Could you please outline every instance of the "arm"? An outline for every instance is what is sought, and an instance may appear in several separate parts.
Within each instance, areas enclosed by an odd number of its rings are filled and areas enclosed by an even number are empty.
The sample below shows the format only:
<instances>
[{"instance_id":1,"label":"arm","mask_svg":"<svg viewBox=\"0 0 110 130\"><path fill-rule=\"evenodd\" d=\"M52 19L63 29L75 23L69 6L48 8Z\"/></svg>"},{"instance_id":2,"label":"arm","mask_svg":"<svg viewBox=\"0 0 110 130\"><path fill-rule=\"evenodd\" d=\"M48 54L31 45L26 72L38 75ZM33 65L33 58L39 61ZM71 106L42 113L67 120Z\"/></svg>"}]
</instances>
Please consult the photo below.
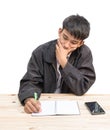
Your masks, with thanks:
<instances>
[{"instance_id":1,"label":"arm","mask_svg":"<svg viewBox=\"0 0 110 130\"><path fill-rule=\"evenodd\" d=\"M33 52L29 62L28 65L27 71L23 78L22 78L20 82L20 86L18 95L19 99L22 104L23 105L24 105L24 101L28 98L34 98L34 92L37 92L38 94L38 96L39 98L42 91L43 83L42 71L43 69L42 58L42 54L39 48L37 49Z\"/></svg>"},{"instance_id":2,"label":"arm","mask_svg":"<svg viewBox=\"0 0 110 130\"><path fill-rule=\"evenodd\" d=\"M77 58L76 64L75 66L73 65L68 61L64 68L63 69L61 73L62 73L62 78L63 76L64 81L66 84L71 90L74 94L78 95L82 95L87 92L87 90L91 87L94 82L96 77L94 68L92 62L92 55L90 50L88 49L84 50L83 49L81 56L80 54L79 58Z\"/></svg>"}]
</instances>

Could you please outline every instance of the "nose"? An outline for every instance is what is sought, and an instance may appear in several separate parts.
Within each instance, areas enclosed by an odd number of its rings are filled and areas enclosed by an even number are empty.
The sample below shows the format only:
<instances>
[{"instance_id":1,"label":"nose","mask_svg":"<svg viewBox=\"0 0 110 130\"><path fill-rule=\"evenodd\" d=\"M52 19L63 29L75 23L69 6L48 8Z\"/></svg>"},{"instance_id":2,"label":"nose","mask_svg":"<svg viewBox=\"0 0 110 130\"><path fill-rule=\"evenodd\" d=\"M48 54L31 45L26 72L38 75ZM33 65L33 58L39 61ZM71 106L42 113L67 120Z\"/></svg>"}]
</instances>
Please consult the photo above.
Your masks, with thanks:
<instances>
[{"instance_id":1,"label":"nose","mask_svg":"<svg viewBox=\"0 0 110 130\"><path fill-rule=\"evenodd\" d=\"M70 48L70 44L69 41L67 42L65 42L64 47L65 49L69 49Z\"/></svg>"}]
</instances>

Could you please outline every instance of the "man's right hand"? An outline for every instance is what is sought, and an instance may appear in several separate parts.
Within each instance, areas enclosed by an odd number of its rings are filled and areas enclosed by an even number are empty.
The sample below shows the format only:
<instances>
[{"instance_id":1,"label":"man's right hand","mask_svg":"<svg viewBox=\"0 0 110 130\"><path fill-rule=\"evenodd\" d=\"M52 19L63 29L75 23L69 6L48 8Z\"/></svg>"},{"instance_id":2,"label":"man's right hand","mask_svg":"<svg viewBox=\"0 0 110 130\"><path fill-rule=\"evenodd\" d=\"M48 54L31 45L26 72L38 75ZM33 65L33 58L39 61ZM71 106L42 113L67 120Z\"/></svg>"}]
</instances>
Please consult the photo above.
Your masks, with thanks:
<instances>
[{"instance_id":1,"label":"man's right hand","mask_svg":"<svg viewBox=\"0 0 110 130\"><path fill-rule=\"evenodd\" d=\"M24 111L27 113L40 112L41 112L41 105L39 101L34 99L35 98L27 98L25 101Z\"/></svg>"}]
</instances>

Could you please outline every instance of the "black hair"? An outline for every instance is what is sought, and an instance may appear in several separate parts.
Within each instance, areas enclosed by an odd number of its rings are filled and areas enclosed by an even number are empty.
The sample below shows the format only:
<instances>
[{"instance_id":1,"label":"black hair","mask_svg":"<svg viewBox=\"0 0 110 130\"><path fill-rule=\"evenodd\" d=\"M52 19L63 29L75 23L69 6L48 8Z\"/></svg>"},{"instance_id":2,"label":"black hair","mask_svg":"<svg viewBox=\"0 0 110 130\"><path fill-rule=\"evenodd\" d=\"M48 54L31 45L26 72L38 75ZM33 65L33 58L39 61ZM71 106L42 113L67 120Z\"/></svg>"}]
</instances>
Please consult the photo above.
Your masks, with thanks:
<instances>
[{"instance_id":1,"label":"black hair","mask_svg":"<svg viewBox=\"0 0 110 130\"><path fill-rule=\"evenodd\" d=\"M86 20L83 16L77 15L72 15L64 19L63 24L63 29L65 29L72 35L77 39L83 40L87 38L89 36L90 30L90 24L87 20L87 18Z\"/></svg>"}]
</instances>

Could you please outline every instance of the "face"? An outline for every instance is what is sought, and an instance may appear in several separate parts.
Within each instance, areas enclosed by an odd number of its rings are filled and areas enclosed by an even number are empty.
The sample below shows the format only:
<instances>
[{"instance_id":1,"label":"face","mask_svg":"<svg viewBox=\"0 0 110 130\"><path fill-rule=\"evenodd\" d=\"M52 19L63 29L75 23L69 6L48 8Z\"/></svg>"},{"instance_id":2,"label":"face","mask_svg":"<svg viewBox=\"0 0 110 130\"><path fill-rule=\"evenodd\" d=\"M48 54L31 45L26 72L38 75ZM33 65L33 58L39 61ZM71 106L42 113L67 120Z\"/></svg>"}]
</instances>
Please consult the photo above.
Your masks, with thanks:
<instances>
[{"instance_id":1,"label":"face","mask_svg":"<svg viewBox=\"0 0 110 130\"><path fill-rule=\"evenodd\" d=\"M60 27L59 32L59 39L64 49L69 50L71 50L71 52L75 50L79 47L84 44L83 40L79 40L74 38L75 37L71 35L66 29L61 29Z\"/></svg>"}]
</instances>

